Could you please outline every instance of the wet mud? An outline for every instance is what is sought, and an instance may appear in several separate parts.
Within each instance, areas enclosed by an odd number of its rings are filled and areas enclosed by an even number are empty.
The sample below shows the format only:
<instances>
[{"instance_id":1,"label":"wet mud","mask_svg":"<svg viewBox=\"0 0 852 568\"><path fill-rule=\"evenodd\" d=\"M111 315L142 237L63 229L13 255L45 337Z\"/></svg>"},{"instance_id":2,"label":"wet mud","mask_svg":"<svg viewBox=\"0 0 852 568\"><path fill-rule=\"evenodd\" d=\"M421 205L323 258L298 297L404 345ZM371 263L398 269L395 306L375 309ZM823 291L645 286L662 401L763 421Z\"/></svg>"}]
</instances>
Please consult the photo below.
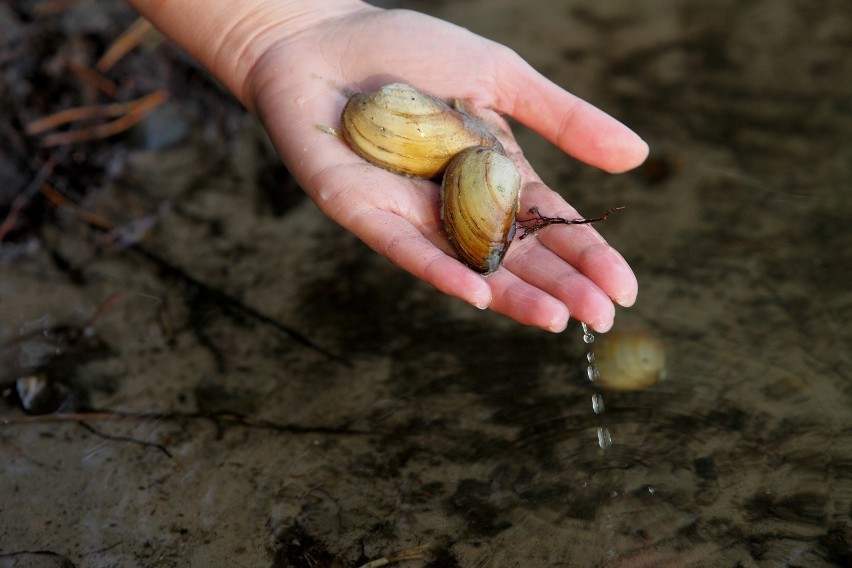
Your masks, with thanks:
<instances>
[{"instance_id":1,"label":"wet mud","mask_svg":"<svg viewBox=\"0 0 852 568\"><path fill-rule=\"evenodd\" d=\"M113 85L98 84L87 72L136 19L129 8L114 2L0 4L0 189L0 468L0 566L514 566L843 566L852 563L852 327L852 232L852 153L852 40L852 10L845 2L633 2L470 1L384 3L430 12L512 47L553 80L618 117L651 142L651 159L637 171L615 177L578 164L519 126L520 144L543 178L585 214L626 206L597 228L633 264L641 284L638 304L617 314L617 329L653 336L666 353L661 380L631 391L587 379L589 345L578 323L559 336L527 328L448 298L397 269L319 213L284 170L255 121L183 54L153 33L101 75ZM162 89L169 94L135 126L113 135L45 145L45 136L90 128L83 120L31 134L26 127L65 108L141 100ZM592 408L595 394L606 404L600 414Z\"/></svg>"}]
</instances>

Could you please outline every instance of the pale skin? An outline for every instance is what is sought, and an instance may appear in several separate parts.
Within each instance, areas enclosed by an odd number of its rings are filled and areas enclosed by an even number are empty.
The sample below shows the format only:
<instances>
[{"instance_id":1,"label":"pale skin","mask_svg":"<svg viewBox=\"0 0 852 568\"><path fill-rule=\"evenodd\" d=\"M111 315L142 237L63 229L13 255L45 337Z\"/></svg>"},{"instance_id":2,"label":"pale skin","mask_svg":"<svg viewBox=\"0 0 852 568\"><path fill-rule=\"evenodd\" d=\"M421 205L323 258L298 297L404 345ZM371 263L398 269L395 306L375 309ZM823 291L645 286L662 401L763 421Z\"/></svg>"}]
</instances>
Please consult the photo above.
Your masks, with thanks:
<instances>
[{"instance_id":1,"label":"pale skin","mask_svg":"<svg viewBox=\"0 0 852 568\"><path fill-rule=\"evenodd\" d=\"M510 49L446 22L412 11L382 10L354 0L128 0L139 12L211 71L262 122L287 168L320 209L380 254L441 291L483 309L488 308L524 324L562 332L572 316L602 333L612 327L616 305L632 306L637 294L637 281L627 262L589 225L545 227L533 237L513 242L501 268L485 278L458 262L440 228L438 186L432 182L402 177L372 166L353 153L342 139L326 133L316 125L337 127L348 94L397 81L409 83L424 92L448 99L464 99L467 110L488 121L523 174L521 212L535 205L545 215L575 218L581 216L555 192L546 187L525 159L503 116L510 116L534 130L575 159L616 174L643 163L649 147L626 126L544 78Z\"/></svg>"}]
</instances>

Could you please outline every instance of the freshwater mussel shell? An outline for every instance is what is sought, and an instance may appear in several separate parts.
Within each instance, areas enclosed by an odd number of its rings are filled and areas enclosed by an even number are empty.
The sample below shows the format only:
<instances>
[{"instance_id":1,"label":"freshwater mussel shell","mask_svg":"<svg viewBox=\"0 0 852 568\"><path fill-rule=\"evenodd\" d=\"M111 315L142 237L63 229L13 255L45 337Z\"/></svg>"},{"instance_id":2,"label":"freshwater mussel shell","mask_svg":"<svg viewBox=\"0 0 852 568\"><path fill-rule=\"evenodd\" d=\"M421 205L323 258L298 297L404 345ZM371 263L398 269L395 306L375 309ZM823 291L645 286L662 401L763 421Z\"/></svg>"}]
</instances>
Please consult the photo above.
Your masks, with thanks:
<instances>
[{"instance_id":1,"label":"freshwater mussel shell","mask_svg":"<svg viewBox=\"0 0 852 568\"><path fill-rule=\"evenodd\" d=\"M475 146L482 146L502 149L500 143L488 129L476 119L465 113L452 107L441 99L424 94L407 84L393 83L371 92L354 94L348 101L342 113L341 126L342 135L355 152L369 162L399 174L429 179L440 177L452 158L464 149Z\"/></svg>"},{"instance_id":2,"label":"freshwater mussel shell","mask_svg":"<svg viewBox=\"0 0 852 568\"><path fill-rule=\"evenodd\" d=\"M614 331L603 335L595 347L595 360L599 373L598 384L610 390L624 391L641 390L652 386L664 378L666 373L665 347L659 338L644 330Z\"/></svg>"},{"instance_id":3,"label":"freshwater mussel shell","mask_svg":"<svg viewBox=\"0 0 852 568\"><path fill-rule=\"evenodd\" d=\"M469 267L483 274L491 273L500 266L515 233L515 220L519 207L521 180L519 172L510 159L501 152L486 147L474 147L463 151L453 158L445 172L441 188L441 216L447 236L458 255Z\"/></svg>"}]
</instances>

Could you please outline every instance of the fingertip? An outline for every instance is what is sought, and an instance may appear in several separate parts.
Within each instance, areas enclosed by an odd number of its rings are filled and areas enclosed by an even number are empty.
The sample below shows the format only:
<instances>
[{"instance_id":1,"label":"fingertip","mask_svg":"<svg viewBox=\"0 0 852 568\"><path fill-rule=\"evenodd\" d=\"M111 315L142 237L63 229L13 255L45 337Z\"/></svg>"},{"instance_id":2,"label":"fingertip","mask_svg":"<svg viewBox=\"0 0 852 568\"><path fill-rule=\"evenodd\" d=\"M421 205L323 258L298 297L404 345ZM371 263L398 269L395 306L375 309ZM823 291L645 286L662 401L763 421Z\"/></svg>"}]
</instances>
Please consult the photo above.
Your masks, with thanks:
<instances>
[{"instance_id":1,"label":"fingertip","mask_svg":"<svg viewBox=\"0 0 852 568\"><path fill-rule=\"evenodd\" d=\"M471 287L467 296L468 303L481 310L488 309L492 302L493 298L490 287L486 283L486 287L478 286Z\"/></svg>"},{"instance_id":2,"label":"fingertip","mask_svg":"<svg viewBox=\"0 0 852 568\"><path fill-rule=\"evenodd\" d=\"M613 282L607 291L612 301L621 306L626 308L631 306L635 303L638 293L638 282L631 268L626 263L615 266L614 272L618 275L613 280Z\"/></svg>"},{"instance_id":3,"label":"fingertip","mask_svg":"<svg viewBox=\"0 0 852 568\"><path fill-rule=\"evenodd\" d=\"M570 93L541 74L519 57L512 65L507 65L496 80L501 89L501 96L497 101L497 110L506 113L552 142L565 152L582 161L611 173L621 173L637 167L647 158L649 151L648 144L627 126L594 105Z\"/></svg>"},{"instance_id":4,"label":"fingertip","mask_svg":"<svg viewBox=\"0 0 852 568\"><path fill-rule=\"evenodd\" d=\"M547 326L544 327L545 330L555 333L560 333L564 331L567 327L570 318L569 317L566 310L566 313L557 317L551 319Z\"/></svg>"},{"instance_id":5,"label":"fingertip","mask_svg":"<svg viewBox=\"0 0 852 568\"><path fill-rule=\"evenodd\" d=\"M615 294L613 299L619 306L627 308L631 307L635 303L637 296L637 289L634 288L633 290Z\"/></svg>"},{"instance_id":6,"label":"fingertip","mask_svg":"<svg viewBox=\"0 0 852 568\"><path fill-rule=\"evenodd\" d=\"M639 166L647 159L650 149L648 144L636 133L624 126L621 137L613 137L606 142L602 142L603 148L603 153L608 154L609 158L608 163L604 165L604 170L614 174L623 173Z\"/></svg>"},{"instance_id":7,"label":"fingertip","mask_svg":"<svg viewBox=\"0 0 852 568\"><path fill-rule=\"evenodd\" d=\"M603 333L612 327L615 315L615 308L613 302L605 292L596 287L587 287L583 288L575 287L571 298L574 318L585 323L598 332Z\"/></svg>"},{"instance_id":8,"label":"fingertip","mask_svg":"<svg viewBox=\"0 0 852 568\"><path fill-rule=\"evenodd\" d=\"M490 308L496 312L507 316L522 324L537 327L552 332L557 333L566 329L570 314L568 307L560 300L522 280L506 269L502 269L490 276L490 283L494 292L494 300Z\"/></svg>"},{"instance_id":9,"label":"fingertip","mask_svg":"<svg viewBox=\"0 0 852 568\"><path fill-rule=\"evenodd\" d=\"M544 299L542 308L540 312L541 316L541 323L535 324L545 330L554 333L560 333L566 329L570 319L570 312L565 304L554 298L548 297Z\"/></svg>"},{"instance_id":10,"label":"fingertip","mask_svg":"<svg viewBox=\"0 0 852 568\"><path fill-rule=\"evenodd\" d=\"M614 323L614 312L611 316L594 321L586 322L593 330L599 333L605 333L609 331L612 327Z\"/></svg>"},{"instance_id":11,"label":"fingertip","mask_svg":"<svg viewBox=\"0 0 852 568\"><path fill-rule=\"evenodd\" d=\"M605 242L601 242L584 247L574 262L578 269L594 281L606 294L612 301L624 307L629 307L634 303L638 292L638 282L632 269L622 255L615 249Z\"/></svg>"}]
</instances>

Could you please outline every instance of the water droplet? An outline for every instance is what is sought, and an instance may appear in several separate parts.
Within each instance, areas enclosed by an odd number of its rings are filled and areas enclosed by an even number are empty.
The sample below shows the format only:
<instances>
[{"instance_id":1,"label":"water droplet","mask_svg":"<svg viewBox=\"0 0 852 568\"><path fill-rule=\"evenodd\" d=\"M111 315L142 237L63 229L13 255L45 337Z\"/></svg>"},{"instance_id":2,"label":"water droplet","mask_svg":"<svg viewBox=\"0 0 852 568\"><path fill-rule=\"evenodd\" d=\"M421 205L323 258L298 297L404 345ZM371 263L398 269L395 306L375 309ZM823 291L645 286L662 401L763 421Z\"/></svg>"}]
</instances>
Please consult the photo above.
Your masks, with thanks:
<instances>
[{"instance_id":1,"label":"water droplet","mask_svg":"<svg viewBox=\"0 0 852 568\"><path fill-rule=\"evenodd\" d=\"M586 356L588 362L590 363L594 363L595 359L595 355L593 351L589 351Z\"/></svg>"},{"instance_id":2,"label":"water droplet","mask_svg":"<svg viewBox=\"0 0 852 568\"><path fill-rule=\"evenodd\" d=\"M602 427L599 427L597 433L598 441L600 449L609 449L612 445L612 439L610 431L606 428Z\"/></svg>"},{"instance_id":3,"label":"water droplet","mask_svg":"<svg viewBox=\"0 0 852 568\"><path fill-rule=\"evenodd\" d=\"M594 334L590 330L586 323L582 323L583 334L583 341L588 344L594 343L595 338Z\"/></svg>"},{"instance_id":4,"label":"water droplet","mask_svg":"<svg viewBox=\"0 0 852 568\"><path fill-rule=\"evenodd\" d=\"M587 376L590 381L594 381L600 378L600 369L595 365L593 364L588 366L587 371Z\"/></svg>"},{"instance_id":5,"label":"water droplet","mask_svg":"<svg viewBox=\"0 0 852 568\"><path fill-rule=\"evenodd\" d=\"M592 396L592 407L595 414L601 414L605 411L603 395L599 393L594 393Z\"/></svg>"}]
</instances>

